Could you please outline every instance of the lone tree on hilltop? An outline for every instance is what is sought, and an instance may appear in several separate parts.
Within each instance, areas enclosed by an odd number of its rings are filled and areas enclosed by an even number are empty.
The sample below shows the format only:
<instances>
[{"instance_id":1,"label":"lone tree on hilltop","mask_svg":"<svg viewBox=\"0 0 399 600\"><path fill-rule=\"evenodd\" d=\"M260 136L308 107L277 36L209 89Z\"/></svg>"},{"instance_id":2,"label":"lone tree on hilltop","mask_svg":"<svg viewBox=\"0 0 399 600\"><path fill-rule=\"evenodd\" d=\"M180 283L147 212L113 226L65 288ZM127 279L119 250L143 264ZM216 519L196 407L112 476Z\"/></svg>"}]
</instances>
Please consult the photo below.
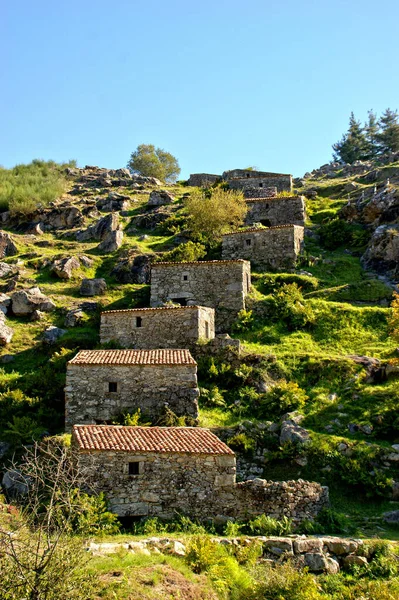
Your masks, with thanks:
<instances>
[{"instance_id":1,"label":"lone tree on hilltop","mask_svg":"<svg viewBox=\"0 0 399 600\"><path fill-rule=\"evenodd\" d=\"M127 166L133 173L149 177L154 177L165 182L175 182L181 171L178 161L173 155L160 148L156 148L151 144L140 144L137 148L131 155L130 159Z\"/></svg>"},{"instance_id":2,"label":"lone tree on hilltop","mask_svg":"<svg viewBox=\"0 0 399 600\"><path fill-rule=\"evenodd\" d=\"M223 234L236 229L243 223L247 210L247 206L242 192L231 190L224 191L220 186L213 189L204 191L198 190L193 191L185 202L185 208L189 218L189 226L191 231L197 238L206 242L211 246L216 245L220 240Z\"/></svg>"}]
</instances>

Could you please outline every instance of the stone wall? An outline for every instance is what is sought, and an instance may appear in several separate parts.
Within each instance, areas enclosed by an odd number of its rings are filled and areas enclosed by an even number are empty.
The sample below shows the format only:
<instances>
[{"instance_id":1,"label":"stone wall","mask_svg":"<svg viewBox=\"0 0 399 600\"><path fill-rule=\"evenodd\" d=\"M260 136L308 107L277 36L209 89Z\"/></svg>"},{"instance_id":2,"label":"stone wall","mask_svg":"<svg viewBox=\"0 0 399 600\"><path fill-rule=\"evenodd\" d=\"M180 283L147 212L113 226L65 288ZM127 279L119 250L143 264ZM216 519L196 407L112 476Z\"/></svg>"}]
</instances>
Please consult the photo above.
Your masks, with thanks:
<instances>
[{"instance_id":1,"label":"stone wall","mask_svg":"<svg viewBox=\"0 0 399 600\"><path fill-rule=\"evenodd\" d=\"M178 416L186 415L196 419L198 415L198 403L199 391L197 385L196 365L90 365L68 364L65 391L65 424L67 431L75 424L83 424L108 423L122 412L134 412L139 408L146 417L155 420L161 416L166 405ZM117 382L117 392L109 392L109 382Z\"/></svg>"},{"instance_id":2,"label":"stone wall","mask_svg":"<svg viewBox=\"0 0 399 600\"><path fill-rule=\"evenodd\" d=\"M247 200L248 210L245 221L247 225L252 225L255 223L261 223L266 226L271 227L281 225L292 224L304 227L306 216L304 196L295 196L293 197L280 197L265 199L259 199Z\"/></svg>"},{"instance_id":3,"label":"stone wall","mask_svg":"<svg viewBox=\"0 0 399 600\"><path fill-rule=\"evenodd\" d=\"M277 187L265 187L259 188L261 187L246 186L243 191L245 198L268 198L277 196Z\"/></svg>"},{"instance_id":4,"label":"stone wall","mask_svg":"<svg viewBox=\"0 0 399 600\"><path fill-rule=\"evenodd\" d=\"M171 518L178 513L188 515L193 518L207 518L221 515L241 519L249 519L264 513L280 520L284 515L298 521L314 518L322 508L328 506L328 489L316 483L301 480L282 482L276 482L257 479L235 484L235 457L231 455L208 455L173 453L136 453L100 451L80 454L81 465L86 469L92 468L96 473L98 489L106 493L112 511L121 516L157 516L163 518ZM139 475L128 476L129 462L138 462Z\"/></svg>"},{"instance_id":5,"label":"stone wall","mask_svg":"<svg viewBox=\"0 0 399 600\"><path fill-rule=\"evenodd\" d=\"M224 180L228 182L230 189L238 189L245 190L259 188L257 189L277 187L278 192L288 191L292 192L292 175L248 170L242 169L233 170L224 172L222 176ZM265 197L260 195L259 195L256 197Z\"/></svg>"},{"instance_id":6,"label":"stone wall","mask_svg":"<svg viewBox=\"0 0 399 600\"><path fill-rule=\"evenodd\" d=\"M251 265L265 269L279 270L290 270L294 269L303 243L304 235L304 228L293 225L288 225L279 227L250 229L225 235L223 236L222 245L222 255L223 259L237 259L239 258L251 261Z\"/></svg>"},{"instance_id":7,"label":"stone wall","mask_svg":"<svg viewBox=\"0 0 399 600\"><path fill-rule=\"evenodd\" d=\"M161 307L163 308L120 310L103 312L101 316L100 335L100 343L106 343L112 340L118 343L118 347L144 349L171 348L191 348L200 340L209 340L215 337L214 312L213 308L191 306L189 307Z\"/></svg>"},{"instance_id":8,"label":"stone wall","mask_svg":"<svg viewBox=\"0 0 399 600\"><path fill-rule=\"evenodd\" d=\"M250 275L250 262L238 260L236 261L209 261L186 263L160 263L152 265L151 276L151 306L159 306L166 302L171 301L193 305L207 306L215 309L215 332L224 332L229 329L239 311L245 308L245 299L251 286Z\"/></svg>"},{"instance_id":9,"label":"stone wall","mask_svg":"<svg viewBox=\"0 0 399 600\"><path fill-rule=\"evenodd\" d=\"M212 174L202 173L192 174L191 173L186 185L192 186L203 187L210 187L215 183L221 180L221 176Z\"/></svg>"}]
</instances>

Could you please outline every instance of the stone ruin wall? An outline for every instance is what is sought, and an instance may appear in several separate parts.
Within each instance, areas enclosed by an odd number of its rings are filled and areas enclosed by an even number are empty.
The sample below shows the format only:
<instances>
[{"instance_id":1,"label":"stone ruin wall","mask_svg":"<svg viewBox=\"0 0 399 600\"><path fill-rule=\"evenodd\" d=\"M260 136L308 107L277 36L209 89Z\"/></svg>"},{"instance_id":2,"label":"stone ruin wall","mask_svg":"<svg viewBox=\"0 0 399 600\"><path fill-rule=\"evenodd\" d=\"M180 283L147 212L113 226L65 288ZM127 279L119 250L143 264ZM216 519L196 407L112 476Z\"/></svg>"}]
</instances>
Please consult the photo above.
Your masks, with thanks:
<instances>
[{"instance_id":1,"label":"stone ruin wall","mask_svg":"<svg viewBox=\"0 0 399 600\"><path fill-rule=\"evenodd\" d=\"M201 173L196 174L191 174L187 182L187 186L206 187L210 187L215 183L221 180L221 176L220 175Z\"/></svg>"},{"instance_id":2,"label":"stone ruin wall","mask_svg":"<svg viewBox=\"0 0 399 600\"><path fill-rule=\"evenodd\" d=\"M174 454L107 452L81 453L80 458L82 466L95 472L99 491L104 491L110 503L111 510L120 516L157 516L161 518L173 518L178 513L201 519L222 515L238 519L250 519L263 513L279 519L285 516L298 522L316 517L319 511L328 505L328 489L317 483L302 481L275 482L257 479L235 484L235 457L230 455ZM141 461L139 476L128 476L128 463L132 461Z\"/></svg>"},{"instance_id":3,"label":"stone ruin wall","mask_svg":"<svg viewBox=\"0 0 399 600\"><path fill-rule=\"evenodd\" d=\"M268 198L277 196L277 187L261 187L263 188L250 186L243 189L244 198L248 199L251 198Z\"/></svg>"},{"instance_id":4,"label":"stone ruin wall","mask_svg":"<svg viewBox=\"0 0 399 600\"><path fill-rule=\"evenodd\" d=\"M145 417L155 420L161 416L166 404L177 416L189 416L197 420L199 391L197 385L197 365L78 365L68 364L65 391L66 430L70 430L73 424L108 423L123 412L133 413L139 408ZM109 382L116 382L119 390L115 393L107 391Z\"/></svg>"},{"instance_id":5,"label":"stone ruin wall","mask_svg":"<svg viewBox=\"0 0 399 600\"><path fill-rule=\"evenodd\" d=\"M257 171L252 171L239 169L224 172L222 176L224 180L228 182L230 189L239 189L243 190L245 195L246 190L250 190L251 197L267 197L260 194L256 196L253 195L257 189L260 191L264 188L277 188L278 193L286 191L288 192L292 192L293 183L292 180L292 175L288 174L273 173Z\"/></svg>"},{"instance_id":6,"label":"stone ruin wall","mask_svg":"<svg viewBox=\"0 0 399 600\"><path fill-rule=\"evenodd\" d=\"M101 316L100 337L101 344L114 341L122 348L150 349L167 348L191 348L200 340L211 339L215 338L214 309L206 307L189 307L185 308L168 308L144 310L133 310L103 312ZM141 318L141 326L137 328L137 318Z\"/></svg>"},{"instance_id":7,"label":"stone ruin wall","mask_svg":"<svg viewBox=\"0 0 399 600\"><path fill-rule=\"evenodd\" d=\"M151 306L159 306L171 300L179 301L183 300L191 305L207 306L215 309L215 331L219 333L228 331L240 310L245 309L245 299L250 289L251 284L250 275L250 263L246 261L216 261L212 262L182 263L159 263L152 266L151 275Z\"/></svg>"},{"instance_id":8,"label":"stone ruin wall","mask_svg":"<svg viewBox=\"0 0 399 600\"><path fill-rule=\"evenodd\" d=\"M224 235L222 242L222 257L225 259L240 259L250 260L252 265L260 268L276 270L290 270L294 269L303 244L304 234L304 228L292 225L287 225L274 228L250 230Z\"/></svg>"},{"instance_id":9,"label":"stone ruin wall","mask_svg":"<svg viewBox=\"0 0 399 600\"><path fill-rule=\"evenodd\" d=\"M247 200L248 211L245 219L246 225L252 225L256 223L261 223L267 227L271 227L289 224L303 227L305 224L306 214L305 201L303 196L295 196L291 197L286 197L265 199L255 200Z\"/></svg>"}]
</instances>

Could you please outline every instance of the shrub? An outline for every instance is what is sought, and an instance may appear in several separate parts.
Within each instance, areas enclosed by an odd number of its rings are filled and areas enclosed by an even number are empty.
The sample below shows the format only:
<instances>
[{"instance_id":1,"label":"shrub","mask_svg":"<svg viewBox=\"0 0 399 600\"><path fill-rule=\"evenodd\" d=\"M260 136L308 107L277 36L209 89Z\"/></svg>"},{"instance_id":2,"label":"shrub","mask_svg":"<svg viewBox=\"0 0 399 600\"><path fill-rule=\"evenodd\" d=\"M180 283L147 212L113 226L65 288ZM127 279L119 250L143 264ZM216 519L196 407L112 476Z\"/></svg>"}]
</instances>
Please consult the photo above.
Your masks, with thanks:
<instances>
[{"instance_id":1,"label":"shrub","mask_svg":"<svg viewBox=\"0 0 399 600\"><path fill-rule=\"evenodd\" d=\"M190 241L185 243L181 244L172 250L164 253L156 258L154 262L164 261L169 262L194 262L199 260L206 255L206 250L204 245L200 243L195 243Z\"/></svg>"},{"instance_id":2,"label":"shrub","mask_svg":"<svg viewBox=\"0 0 399 600\"><path fill-rule=\"evenodd\" d=\"M252 330L254 326L253 312L250 310L241 309L238 314L236 321L232 325L231 329L232 333L243 333Z\"/></svg>"},{"instance_id":3,"label":"shrub","mask_svg":"<svg viewBox=\"0 0 399 600\"><path fill-rule=\"evenodd\" d=\"M79 510L74 511L70 525L73 532L82 535L115 534L119 532L119 523L116 515L108 511L105 495L102 492L98 495L90 496L77 490L71 491L71 503L79 507Z\"/></svg>"},{"instance_id":4,"label":"shrub","mask_svg":"<svg viewBox=\"0 0 399 600\"><path fill-rule=\"evenodd\" d=\"M318 584L313 576L307 572L298 570L290 563L285 563L282 565L276 565L273 567L266 565L259 566L254 570L253 575L256 582L256 594L253 598L272 600L321 600L326 597L320 594Z\"/></svg>"},{"instance_id":5,"label":"shrub","mask_svg":"<svg viewBox=\"0 0 399 600\"><path fill-rule=\"evenodd\" d=\"M262 280L262 292L267 294L272 293L279 289L282 285L295 283L301 290L308 292L316 290L319 286L319 282L317 278L309 275L291 274L282 273L280 274L269 274Z\"/></svg>"},{"instance_id":6,"label":"shrub","mask_svg":"<svg viewBox=\"0 0 399 600\"><path fill-rule=\"evenodd\" d=\"M301 290L295 282L291 284L283 284L279 291L275 293L270 302L272 310L275 316L284 320L289 329L298 329L315 323L315 315L311 306L304 300Z\"/></svg>"},{"instance_id":7,"label":"shrub","mask_svg":"<svg viewBox=\"0 0 399 600\"><path fill-rule=\"evenodd\" d=\"M277 536L292 534L292 520L284 516L280 521L269 516L262 514L247 523L247 527L252 535L279 535Z\"/></svg>"},{"instance_id":8,"label":"shrub","mask_svg":"<svg viewBox=\"0 0 399 600\"><path fill-rule=\"evenodd\" d=\"M334 218L321 225L319 230L320 240L321 243L326 249L333 250L342 246L357 248L361 248L366 245L370 237L370 232L366 229L359 225L353 225L339 218Z\"/></svg>"},{"instance_id":9,"label":"shrub","mask_svg":"<svg viewBox=\"0 0 399 600\"><path fill-rule=\"evenodd\" d=\"M283 415L281 414L303 408L308 397L305 391L294 382L287 382L283 381L273 386L271 390L260 397L259 403L258 414L259 418L273 418Z\"/></svg>"},{"instance_id":10,"label":"shrub","mask_svg":"<svg viewBox=\"0 0 399 600\"><path fill-rule=\"evenodd\" d=\"M227 443L232 449L243 454L251 455L254 453L256 446L255 440L244 433L239 433L227 439Z\"/></svg>"}]
</instances>

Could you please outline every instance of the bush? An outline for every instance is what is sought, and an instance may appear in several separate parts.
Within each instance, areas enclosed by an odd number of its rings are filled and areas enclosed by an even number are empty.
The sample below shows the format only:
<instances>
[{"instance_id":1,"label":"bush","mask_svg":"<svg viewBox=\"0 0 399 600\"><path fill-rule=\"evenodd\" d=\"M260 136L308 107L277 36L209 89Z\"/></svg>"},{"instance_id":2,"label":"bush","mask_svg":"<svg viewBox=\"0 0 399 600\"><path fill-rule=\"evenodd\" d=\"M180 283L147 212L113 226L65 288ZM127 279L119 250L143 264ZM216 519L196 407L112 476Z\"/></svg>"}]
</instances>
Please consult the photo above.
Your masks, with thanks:
<instances>
[{"instance_id":1,"label":"bush","mask_svg":"<svg viewBox=\"0 0 399 600\"><path fill-rule=\"evenodd\" d=\"M295 282L290 284L283 284L279 291L276 292L269 303L275 316L283 320L286 324L288 328L293 330L314 324L315 322L315 315L311 306L304 300L301 290Z\"/></svg>"},{"instance_id":2,"label":"bush","mask_svg":"<svg viewBox=\"0 0 399 600\"><path fill-rule=\"evenodd\" d=\"M174 249L168 252L166 252L158 256L154 261L155 262L165 261L166 262L194 262L204 258L206 254L206 250L204 245L200 243L195 243L189 240L189 242L181 244Z\"/></svg>"},{"instance_id":3,"label":"bush","mask_svg":"<svg viewBox=\"0 0 399 600\"><path fill-rule=\"evenodd\" d=\"M276 565L273 567L266 565L259 566L254 570L253 575L256 582L256 593L252 598L270 600L322 600L326 597L320 594L318 584L313 576L307 572L298 570L288 562L281 565Z\"/></svg>"},{"instance_id":4,"label":"bush","mask_svg":"<svg viewBox=\"0 0 399 600\"><path fill-rule=\"evenodd\" d=\"M282 273L280 274L269 274L262 280L262 292L266 294L272 293L279 289L283 284L295 284L302 290L309 292L314 291L319 287L319 282L317 278L309 275L291 274Z\"/></svg>"},{"instance_id":5,"label":"bush","mask_svg":"<svg viewBox=\"0 0 399 600\"><path fill-rule=\"evenodd\" d=\"M292 520L284 516L280 521L269 516L263 514L249 521L246 527L252 535L260 535L271 536L275 535L279 536L284 535L288 535L292 533Z\"/></svg>"},{"instance_id":6,"label":"bush","mask_svg":"<svg viewBox=\"0 0 399 600\"><path fill-rule=\"evenodd\" d=\"M362 226L350 224L339 218L335 218L321 225L319 232L321 244L327 249L332 250L336 249L342 246L357 248L361 248L366 245L370 237L370 232Z\"/></svg>"},{"instance_id":7,"label":"bush","mask_svg":"<svg viewBox=\"0 0 399 600\"><path fill-rule=\"evenodd\" d=\"M308 397L305 391L294 382L287 382L283 381L273 386L271 390L262 396L259 401L259 407L258 412L259 418L274 418L288 412L303 408Z\"/></svg>"},{"instance_id":8,"label":"bush","mask_svg":"<svg viewBox=\"0 0 399 600\"><path fill-rule=\"evenodd\" d=\"M232 449L243 454L251 455L254 453L256 446L255 440L244 433L239 433L227 439L227 443Z\"/></svg>"}]
</instances>

